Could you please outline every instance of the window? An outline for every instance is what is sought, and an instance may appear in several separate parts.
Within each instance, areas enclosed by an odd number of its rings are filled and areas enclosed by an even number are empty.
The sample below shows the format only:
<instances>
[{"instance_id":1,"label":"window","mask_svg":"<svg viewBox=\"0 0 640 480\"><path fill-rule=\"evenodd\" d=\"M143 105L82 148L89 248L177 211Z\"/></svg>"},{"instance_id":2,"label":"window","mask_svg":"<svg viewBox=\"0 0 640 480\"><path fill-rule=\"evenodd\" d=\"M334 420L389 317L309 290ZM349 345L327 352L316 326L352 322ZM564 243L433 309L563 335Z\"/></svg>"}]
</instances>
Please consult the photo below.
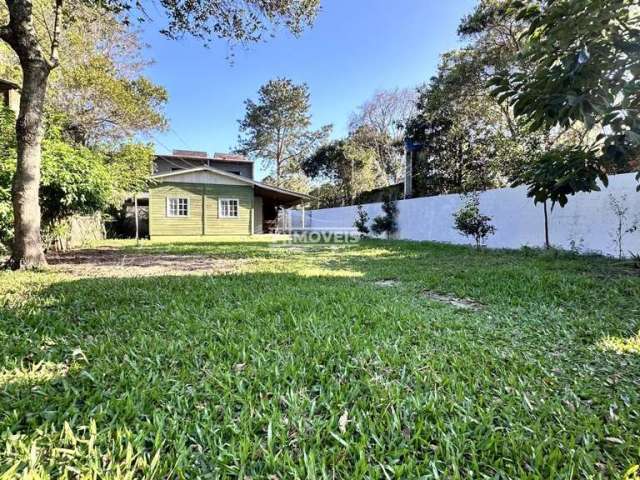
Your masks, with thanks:
<instances>
[{"instance_id":1,"label":"window","mask_svg":"<svg viewBox=\"0 0 640 480\"><path fill-rule=\"evenodd\" d=\"M239 218L239 199L231 199L221 198L219 201L219 214L220 218Z\"/></svg>"},{"instance_id":2,"label":"window","mask_svg":"<svg viewBox=\"0 0 640 480\"><path fill-rule=\"evenodd\" d=\"M189 214L189 198L167 198L167 216L174 217L187 217Z\"/></svg>"}]
</instances>

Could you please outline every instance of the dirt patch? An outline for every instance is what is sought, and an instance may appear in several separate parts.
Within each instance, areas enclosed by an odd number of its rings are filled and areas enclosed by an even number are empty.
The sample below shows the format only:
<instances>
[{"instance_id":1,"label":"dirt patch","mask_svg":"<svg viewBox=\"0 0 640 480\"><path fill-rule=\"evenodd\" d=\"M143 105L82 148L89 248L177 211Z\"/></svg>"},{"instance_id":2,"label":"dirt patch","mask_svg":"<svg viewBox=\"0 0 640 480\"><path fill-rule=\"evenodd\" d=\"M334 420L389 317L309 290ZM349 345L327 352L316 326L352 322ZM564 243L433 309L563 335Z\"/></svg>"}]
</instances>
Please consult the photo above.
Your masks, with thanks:
<instances>
[{"instance_id":1,"label":"dirt patch","mask_svg":"<svg viewBox=\"0 0 640 480\"><path fill-rule=\"evenodd\" d=\"M441 294L427 290L422 292L423 296L429 299L442 303L448 304L461 309L477 311L481 310L484 306L476 301L466 298L460 298L450 295Z\"/></svg>"},{"instance_id":2,"label":"dirt patch","mask_svg":"<svg viewBox=\"0 0 640 480\"><path fill-rule=\"evenodd\" d=\"M236 272L243 260L216 259L204 256L164 254L126 253L116 249L102 248L87 250L79 250L67 252L57 252L46 255L49 265L55 270L79 277L130 277L168 275L216 275Z\"/></svg>"},{"instance_id":3,"label":"dirt patch","mask_svg":"<svg viewBox=\"0 0 640 480\"><path fill-rule=\"evenodd\" d=\"M391 279L385 279L387 280L382 280L374 282L374 283L377 287L386 288L392 287L399 286L401 282L397 280Z\"/></svg>"}]
</instances>

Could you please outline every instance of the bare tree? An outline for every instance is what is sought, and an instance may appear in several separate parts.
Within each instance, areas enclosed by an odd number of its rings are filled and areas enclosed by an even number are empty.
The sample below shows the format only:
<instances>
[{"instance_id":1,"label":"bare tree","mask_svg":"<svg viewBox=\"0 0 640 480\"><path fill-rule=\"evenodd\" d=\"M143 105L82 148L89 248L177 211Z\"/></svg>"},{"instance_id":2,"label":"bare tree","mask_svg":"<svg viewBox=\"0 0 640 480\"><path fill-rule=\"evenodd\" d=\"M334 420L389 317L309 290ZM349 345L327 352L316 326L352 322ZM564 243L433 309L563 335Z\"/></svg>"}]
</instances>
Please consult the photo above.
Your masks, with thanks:
<instances>
[{"instance_id":1,"label":"bare tree","mask_svg":"<svg viewBox=\"0 0 640 480\"><path fill-rule=\"evenodd\" d=\"M390 90L379 90L352 114L349 127L353 137L373 148L376 152L376 161L380 177L386 185L398 183L402 178L404 168L403 153L403 142L406 123L414 116L417 98L417 89L407 88L397 88Z\"/></svg>"}]
</instances>

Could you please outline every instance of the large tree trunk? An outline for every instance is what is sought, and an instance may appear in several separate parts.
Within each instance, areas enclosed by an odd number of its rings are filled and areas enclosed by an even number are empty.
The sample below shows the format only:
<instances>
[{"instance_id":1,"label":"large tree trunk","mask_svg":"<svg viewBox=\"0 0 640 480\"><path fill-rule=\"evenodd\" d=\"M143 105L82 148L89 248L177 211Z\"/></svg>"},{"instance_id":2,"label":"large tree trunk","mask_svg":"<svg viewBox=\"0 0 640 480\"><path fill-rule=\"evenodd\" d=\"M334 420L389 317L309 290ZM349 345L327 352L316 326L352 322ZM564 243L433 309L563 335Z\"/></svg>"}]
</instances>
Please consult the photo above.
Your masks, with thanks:
<instances>
[{"instance_id":1,"label":"large tree trunk","mask_svg":"<svg viewBox=\"0 0 640 480\"><path fill-rule=\"evenodd\" d=\"M41 146L43 134L43 110L46 91L47 79L50 69L49 65L41 60L28 59L22 62L23 84L19 115L16 123L17 145L17 167L13 182L12 198L14 213L14 225L15 235L9 267L15 269L39 268L46 265L41 238L41 216L39 200L41 153Z\"/></svg>"},{"instance_id":2,"label":"large tree trunk","mask_svg":"<svg viewBox=\"0 0 640 480\"><path fill-rule=\"evenodd\" d=\"M11 257L8 264L13 269L36 268L47 265L42 246L40 228L41 224L39 198L40 172L44 109L47 81L50 72L58 63L58 52L63 0L55 0L54 12L55 16L51 44L50 59L45 55L40 45L33 21L33 0L5 0L9 15L9 23L0 27L0 38L12 48L19 58L23 75L23 86L21 94L20 110L16 124L17 150L17 166L13 181L12 198L14 214L14 239Z\"/></svg>"}]
</instances>

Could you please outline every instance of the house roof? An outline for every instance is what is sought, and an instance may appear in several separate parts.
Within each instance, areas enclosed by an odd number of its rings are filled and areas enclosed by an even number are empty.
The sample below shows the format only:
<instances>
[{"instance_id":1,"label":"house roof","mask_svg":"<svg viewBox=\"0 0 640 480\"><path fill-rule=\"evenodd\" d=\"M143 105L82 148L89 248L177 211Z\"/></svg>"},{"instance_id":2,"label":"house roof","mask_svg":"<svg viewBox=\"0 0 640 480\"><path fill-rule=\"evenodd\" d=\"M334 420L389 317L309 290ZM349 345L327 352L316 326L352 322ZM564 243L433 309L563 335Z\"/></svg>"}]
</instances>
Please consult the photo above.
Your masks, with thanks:
<instances>
[{"instance_id":1,"label":"house roof","mask_svg":"<svg viewBox=\"0 0 640 480\"><path fill-rule=\"evenodd\" d=\"M256 192L275 200L280 200L288 204L293 204L297 203L301 200L307 200L313 198L305 194L273 186L222 170L207 166L193 168L153 175L151 178L158 179L163 179L186 174L195 172L204 171L210 172L219 175L250 185L254 186Z\"/></svg>"}]
</instances>

